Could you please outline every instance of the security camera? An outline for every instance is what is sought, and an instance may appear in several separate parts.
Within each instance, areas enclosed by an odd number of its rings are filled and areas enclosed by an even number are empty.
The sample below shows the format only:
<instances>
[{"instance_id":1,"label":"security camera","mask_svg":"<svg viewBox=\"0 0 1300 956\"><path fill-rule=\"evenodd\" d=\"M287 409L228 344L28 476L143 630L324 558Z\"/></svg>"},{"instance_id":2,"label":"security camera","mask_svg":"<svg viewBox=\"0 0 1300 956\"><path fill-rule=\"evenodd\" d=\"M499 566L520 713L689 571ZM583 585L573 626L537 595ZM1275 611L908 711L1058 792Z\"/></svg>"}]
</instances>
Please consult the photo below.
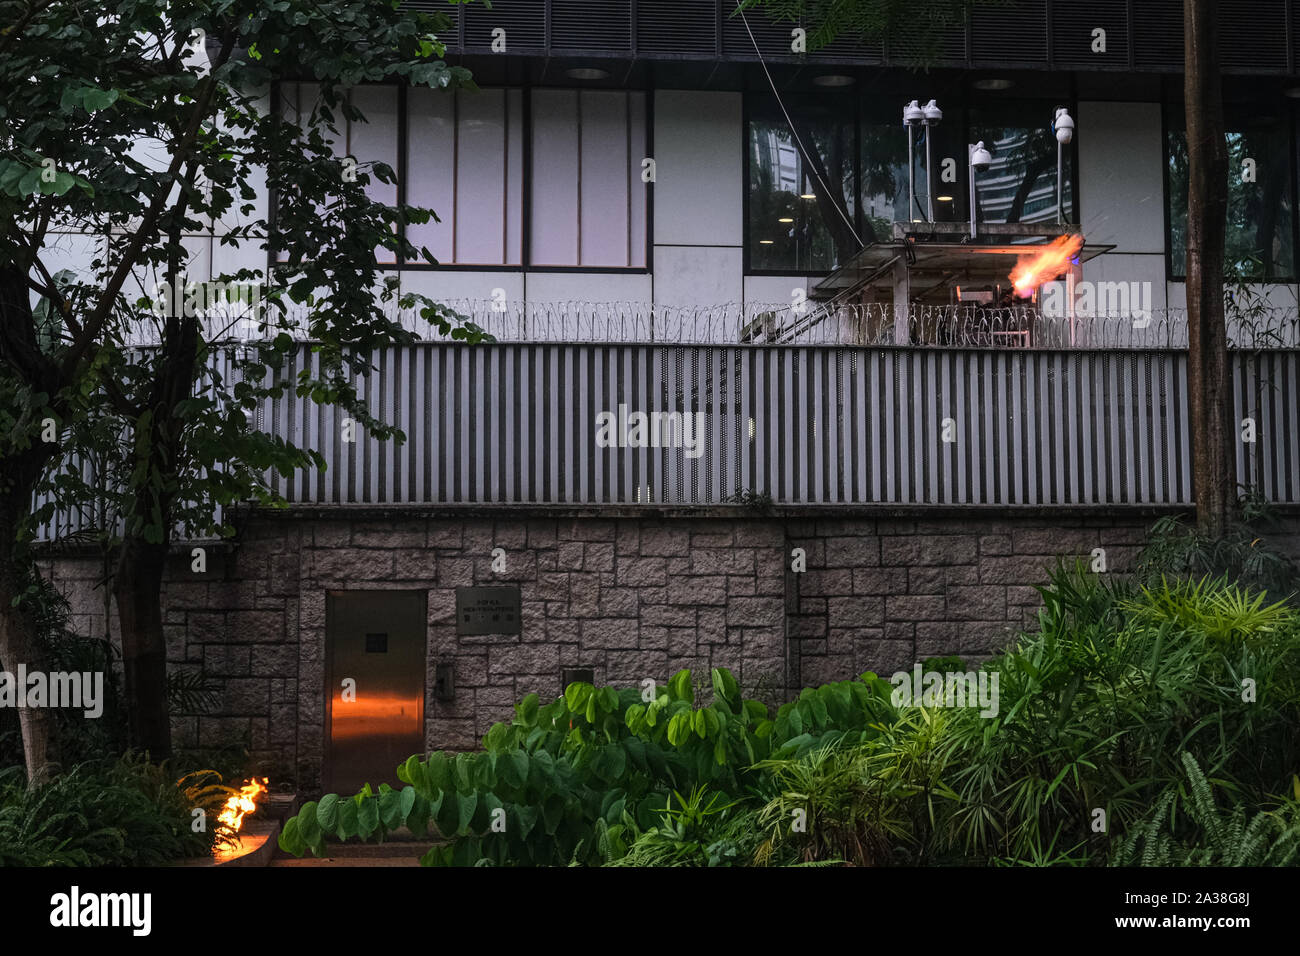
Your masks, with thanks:
<instances>
[{"instance_id":1,"label":"security camera","mask_svg":"<svg viewBox=\"0 0 1300 956\"><path fill-rule=\"evenodd\" d=\"M1071 143L1075 125L1066 108L1060 107L1056 109L1053 125L1053 129L1058 142L1064 145Z\"/></svg>"},{"instance_id":2,"label":"security camera","mask_svg":"<svg viewBox=\"0 0 1300 956\"><path fill-rule=\"evenodd\" d=\"M982 172L986 170L990 165L992 161L992 156L985 146L982 140L976 144L969 147L969 157L970 165L976 170Z\"/></svg>"}]
</instances>

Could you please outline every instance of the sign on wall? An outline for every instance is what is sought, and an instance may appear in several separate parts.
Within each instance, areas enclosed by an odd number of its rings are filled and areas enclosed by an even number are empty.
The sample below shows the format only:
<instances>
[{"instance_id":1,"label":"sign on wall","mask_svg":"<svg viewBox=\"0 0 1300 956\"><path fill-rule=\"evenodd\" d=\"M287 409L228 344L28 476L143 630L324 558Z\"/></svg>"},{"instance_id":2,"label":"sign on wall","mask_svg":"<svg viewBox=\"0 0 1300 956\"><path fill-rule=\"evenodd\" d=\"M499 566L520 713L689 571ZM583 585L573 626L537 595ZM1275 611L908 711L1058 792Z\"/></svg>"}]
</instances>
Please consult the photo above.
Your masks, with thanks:
<instances>
[{"instance_id":1,"label":"sign on wall","mask_svg":"<svg viewBox=\"0 0 1300 956\"><path fill-rule=\"evenodd\" d=\"M513 586L500 587L462 587L456 589L456 615L458 635L521 634L521 601L520 588Z\"/></svg>"}]
</instances>

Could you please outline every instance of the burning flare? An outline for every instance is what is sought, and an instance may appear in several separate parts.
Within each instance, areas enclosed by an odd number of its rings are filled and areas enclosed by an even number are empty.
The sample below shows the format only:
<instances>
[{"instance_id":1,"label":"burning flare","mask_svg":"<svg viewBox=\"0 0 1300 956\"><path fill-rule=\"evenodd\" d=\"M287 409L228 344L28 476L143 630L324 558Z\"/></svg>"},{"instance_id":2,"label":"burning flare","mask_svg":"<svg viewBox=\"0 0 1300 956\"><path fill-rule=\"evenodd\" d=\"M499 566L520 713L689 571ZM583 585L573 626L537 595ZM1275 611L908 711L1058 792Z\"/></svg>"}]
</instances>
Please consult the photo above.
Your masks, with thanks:
<instances>
[{"instance_id":1,"label":"burning flare","mask_svg":"<svg viewBox=\"0 0 1300 956\"><path fill-rule=\"evenodd\" d=\"M1083 237L1078 235L1060 236L1034 255L1021 255L1010 275L1016 294L1021 297L1028 297L1045 282L1051 281L1066 270L1071 260L1083 247Z\"/></svg>"},{"instance_id":2,"label":"burning flare","mask_svg":"<svg viewBox=\"0 0 1300 956\"><path fill-rule=\"evenodd\" d=\"M228 798L223 809L218 818L219 822L228 826L237 832L241 827L244 816L254 813L257 807L256 798L267 792L268 778L260 778L250 778L249 782L241 787L239 793Z\"/></svg>"}]
</instances>

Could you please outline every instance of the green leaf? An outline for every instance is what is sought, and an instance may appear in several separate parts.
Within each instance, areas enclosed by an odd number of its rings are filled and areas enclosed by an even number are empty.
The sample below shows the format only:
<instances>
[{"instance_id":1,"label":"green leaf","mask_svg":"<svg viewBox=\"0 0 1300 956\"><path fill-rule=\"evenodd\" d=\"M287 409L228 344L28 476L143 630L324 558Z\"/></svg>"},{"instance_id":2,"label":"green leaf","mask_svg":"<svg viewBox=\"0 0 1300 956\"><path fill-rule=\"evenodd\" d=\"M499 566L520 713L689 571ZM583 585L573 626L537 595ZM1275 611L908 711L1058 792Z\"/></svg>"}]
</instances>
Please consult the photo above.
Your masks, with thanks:
<instances>
[{"instance_id":1,"label":"green leaf","mask_svg":"<svg viewBox=\"0 0 1300 956\"><path fill-rule=\"evenodd\" d=\"M534 828L539 818L539 812L537 807L514 805L508 812L508 822L512 817L517 837L526 840Z\"/></svg>"},{"instance_id":2,"label":"green leaf","mask_svg":"<svg viewBox=\"0 0 1300 956\"><path fill-rule=\"evenodd\" d=\"M321 798L315 810L320 829L328 833L337 835L337 831L339 815L339 798L337 794L327 794Z\"/></svg>"},{"instance_id":3,"label":"green leaf","mask_svg":"<svg viewBox=\"0 0 1300 956\"><path fill-rule=\"evenodd\" d=\"M321 838L322 830L317 813L318 804L314 801L310 801L302 806L297 816L299 832L304 842L309 845L316 843Z\"/></svg>"},{"instance_id":4,"label":"green leaf","mask_svg":"<svg viewBox=\"0 0 1300 956\"><path fill-rule=\"evenodd\" d=\"M684 701L693 705L693 688L691 682L691 674L689 669L682 669L669 680L669 691L672 699Z\"/></svg>"},{"instance_id":5,"label":"green leaf","mask_svg":"<svg viewBox=\"0 0 1300 956\"><path fill-rule=\"evenodd\" d=\"M627 769L627 755L623 748L617 744L611 744L604 748L604 755L607 762L607 768L608 774L606 779L611 782L620 781L624 776Z\"/></svg>"},{"instance_id":6,"label":"green leaf","mask_svg":"<svg viewBox=\"0 0 1300 956\"><path fill-rule=\"evenodd\" d=\"M402 804L402 795L396 790L382 790L378 800L379 806L379 817L385 829L391 831L399 829L408 811L403 811Z\"/></svg>"},{"instance_id":7,"label":"green leaf","mask_svg":"<svg viewBox=\"0 0 1300 956\"><path fill-rule=\"evenodd\" d=\"M380 821L380 809L378 797L369 796L361 802L357 812L359 834L363 839L367 839L378 829Z\"/></svg>"},{"instance_id":8,"label":"green leaf","mask_svg":"<svg viewBox=\"0 0 1300 956\"><path fill-rule=\"evenodd\" d=\"M340 839L346 840L352 836L357 835L359 831L358 812L358 806L353 799L339 801L338 810L338 823L337 834Z\"/></svg>"},{"instance_id":9,"label":"green leaf","mask_svg":"<svg viewBox=\"0 0 1300 956\"><path fill-rule=\"evenodd\" d=\"M508 786L516 790L521 789L527 781L529 764L528 754L521 750L514 750L502 754L497 766L497 772L503 782Z\"/></svg>"},{"instance_id":10,"label":"green leaf","mask_svg":"<svg viewBox=\"0 0 1300 956\"><path fill-rule=\"evenodd\" d=\"M434 791L453 789L450 762L445 754L441 752L430 754L424 767L426 786L426 791ZM425 794L431 797L433 792L429 792Z\"/></svg>"},{"instance_id":11,"label":"green leaf","mask_svg":"<svg viewBox=\"0 0 1300 956\"><path fill-rule=\"evenodd\" d=\"M298 816L289 818L280 833L277 841L281 850L294 856L302 857L306 849L306 845L301 835Z\"/></svg>"},{"instance_id":12,"label":"green leaf","mask_svg":"<svg viewBox=\"0 0 1300 956\"><path fill-rule=\"evenodd\" d=\"M715 695L730 704L735 704L739 698L739 688L735 678L727 668L714 668L711 672L712 682Z\"/></svg>"},{"instance_id":13,"label":"green leaf","mask_svg":"<svg viewBox=\"0 0 1300 956\"><path fill-rule=\"evenodd\" d=\"M478 805L478 795L475 791L458 797L458 809L457 833L462 836L467 835L470 831L470 825Z\"/></svg>"},{"instance_id":14,"label":"green leaf","mask_svg":"<svg viewBox=\"0 0 1300 956\"><path fill-rule=\"evenodd\" d=\"M444 791L441 803L436 809L434 815L439 832L445 837L450 837L456 834L459 824L459 796L453 791Z\"/></svg>"},{"instance_id":15,"label":"green leaf","mask_svg":"<svg viewBox=\"0 0 1300 956\"><path fill-rule=\"evenodd\" d=\"M566 689L564 695L565 705L570 713L578 713L584 711L592 689L590 685L580 682L573 682Z\"/></svg>"}]
</instances>

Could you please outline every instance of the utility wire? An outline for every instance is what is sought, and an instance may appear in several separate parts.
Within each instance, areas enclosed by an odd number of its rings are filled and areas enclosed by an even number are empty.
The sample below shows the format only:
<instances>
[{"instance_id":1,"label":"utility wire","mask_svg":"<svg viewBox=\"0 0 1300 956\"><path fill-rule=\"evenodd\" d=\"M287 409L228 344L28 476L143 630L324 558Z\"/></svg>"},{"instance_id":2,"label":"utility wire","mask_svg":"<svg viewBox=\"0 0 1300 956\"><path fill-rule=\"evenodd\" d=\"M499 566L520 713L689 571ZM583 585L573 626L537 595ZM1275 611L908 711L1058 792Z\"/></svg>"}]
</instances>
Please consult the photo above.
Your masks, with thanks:
<instances>
[{"instance_id":1,"label":"utility wire","mask_svg":"<svg viewBox=\"0 0 1300 956\"><path fill-rule=\"evenodd\" d=\"M861 249L865 249L866 245L858 234L856 229L848 217L840 202L836 201L833 194L818 172L800 138L777 88L766 62L747 21L741 0L736 0L736 7L778 104L789 125L792 135L808 169L821 185L826 194L831 197L836 210Z\"/></svg>"}]
</instances>

